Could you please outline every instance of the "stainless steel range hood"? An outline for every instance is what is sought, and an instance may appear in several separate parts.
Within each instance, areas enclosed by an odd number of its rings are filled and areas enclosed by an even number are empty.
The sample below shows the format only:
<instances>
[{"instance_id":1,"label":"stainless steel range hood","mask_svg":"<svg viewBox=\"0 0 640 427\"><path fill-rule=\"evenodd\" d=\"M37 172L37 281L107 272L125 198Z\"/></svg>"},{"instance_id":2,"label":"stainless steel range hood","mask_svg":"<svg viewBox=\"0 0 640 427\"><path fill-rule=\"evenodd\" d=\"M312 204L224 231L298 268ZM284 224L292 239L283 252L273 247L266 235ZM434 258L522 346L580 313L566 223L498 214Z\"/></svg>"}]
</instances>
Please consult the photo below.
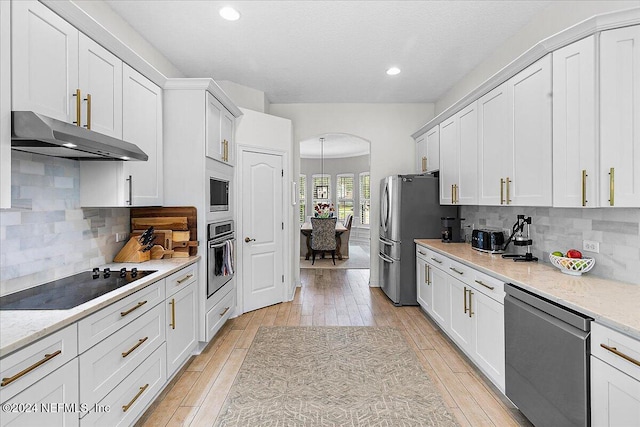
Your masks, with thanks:
<instances>
[{"instance_id":1,"label":"stainless steel range hood","mask_svg":"<svg viewBox=\"0 0 640 427\"><path fill-rule=\"evenodd\" d=\"M17 150L57 157L69 158L77 160L139 160L144 161L148 160L148 155L135 145L131 143L108 136L68 123L30 111L12 111L12 149Z\"/></svg>"}]
</instances>

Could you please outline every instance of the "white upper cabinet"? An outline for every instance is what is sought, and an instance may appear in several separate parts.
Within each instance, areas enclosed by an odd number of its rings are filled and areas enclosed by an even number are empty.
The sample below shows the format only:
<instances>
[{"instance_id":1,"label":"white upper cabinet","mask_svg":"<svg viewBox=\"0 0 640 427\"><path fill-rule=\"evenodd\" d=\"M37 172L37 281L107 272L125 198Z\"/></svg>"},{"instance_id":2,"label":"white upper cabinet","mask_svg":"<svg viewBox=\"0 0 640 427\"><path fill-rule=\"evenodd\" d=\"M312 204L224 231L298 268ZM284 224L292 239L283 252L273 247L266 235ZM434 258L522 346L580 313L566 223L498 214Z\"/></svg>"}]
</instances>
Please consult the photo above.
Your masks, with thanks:
<instances>
[{"instance_id":1,"label":"white upper cabinet","mask_svg":"<svg viewBox=\"0 0 640 427\"><path fill-rule=\"evenodd\" d=\"M440 124L440 175L439 179L440 185L440 205L451 205L456 203L455 193L459 171L459 165L458 122L456 116L446 120Z\"/></svg>"},{"instance_id":2,"label":"white upper cabinet","mask_svg":"<svg viewBox=\"0 0 640 427\"><path fill-rule=\"evenodd\" d=\"M235 118L211 93L206 92L206 156L218 161L233 165L235 150L233 143Z\"/></svg>"},{"instance_id":3,"label":"white upper cabinet","mask_svg":"<svg viewBox=\"0 0 640 427\"><path fill-rule=\"evenodd\" d=\"M11 39L10 34L11 23L10 14L10 2L0 2L0 209L11 207L11 74L10 43Z\"/></svg>"},{"instance_id":4,"label":"white upper cabinet","mask_svg":"<svg viewBox=\"0 0 640 427\"><path fill-rule=\"evenodd\" d=\"M440 195L440 204L461 204L470 205L477 204L478 185L477 180L478 129L477 104L474 102L449 119L440 124L441 131L440 180L441 184Z\"/></svg>"},{"instance_id":5,"label":"white upper cabinet","mask_svg":"<svg viewBox=\"0 0 640 427\"><path fill-rule=\"evenodd\" d=\"M478 126L478 204L483 205L496 205L507 204L505 197L505 182L509 169L506 164L508 159L512 158L512 147L510 131L513 119L511 112L509 91L510 87L506 82L481 97L477 102Z\"/></svg>"},{"instance_id":6,"label":"white upper cabinet","mask_svg":"<svg viewBox=\"0 0 640 427\"><path fill-rule=\"evenodd\" d=\"M416 139L416 173L420 174L425 173L430 173L439 170L439 153L440 149L439 132L439 126L438 125L427 131L427 132Z\"/></svg>"},{"instance_id":7,"label":"white upper cabinet","mask_svg":"<svg viewBox=\"0 0 640 427\"><path fill-rule=\"evenodd\" d=\"M553 52L553 207L599 207L598 192L597 144L596 72L595 49L596 45L595 36L590 36Z\"/></svg>"},{"instance_id":8,"label":"white upper cabinet","mask_svg":"<svg viewBox=\"0 0 640 427\"><path fill-rule=\"evenodd\" d=\"M125 175L131 176L131 206L155 206L163 204L163 118L162 89L136 71L125 64L123 72L123 139L138 146L149 157L146 162L130 161L124 163Z\"/></svg>"},{"instance_id":9,"label":"white upper cabinet","mask_svg":"<svg viewBox=\"0 0 640 427\"><path fill-rule=\"evenodd\" d=\"M15 1L11 3L12 15L12 109L18 111L34 111L65 122L75 122L76 108L75 95L78 88L78 30L38 1Z\"/></svg>"},{"instance_id":10,"label":"white upper cabinet","mask_svg":"<svg viewBox=\"0 0 640 427\"><path fill-rule=\"evenodd\" d=\"M148 155L148 161L80 161L80 204L84 207L101 207L158 206L163 204L163 180L162 89L136 71L125 64L123 68L123 119L122 136L125 141L135 144Z\"/></svg>"},{"instance_id":11,"label":"white upper cabinet","mask_svg":"<svg viewBox=\"0 0 640 427\"><path fill-rule=\"evenodd\" d=\"M91 130L117 138L122 138L123 109L123 63L120 59L80 32L79 39L79 85L82 96L82 125Z\"/></svg>"},{"instance_id":12,"label":"white upper cabinet","mask_svg":"<svg viewBox=\"0 0 640 427\"><path fill-rule=\"evenodd\" d=\"M116 138L122 138L122 61L80 32L73 26L38 1L12 1L12 57L13 87L12 110L33 111L63 121L76 124Z\"/></svg>"},{"instance_id":13,"label":"white upper cabinet","mask_svg":"<svg viewBox=\"0 0 640 427\"><path fill-rule=\"evenodd\" d=\"M600 40L600 180L601 186L600 201L602 206L633 207L640 207L640 118L640 25L601 32Z\"/></svg>"},{"instance_id":14,"label":"white upper cabinet","mask_svg":"<svg viewBox=\"0 0 640 427\"><path fill-rule=\"evenodd\" d=\"M510 92L512 96L512 149L507 151L512 157L507 160L506 167L512 169L505 176L507 189L505 198L508 204L520 206L552 206L552 200L552 97L551 55L548 54L509 80Z\"/></svg>"}]
</instances>

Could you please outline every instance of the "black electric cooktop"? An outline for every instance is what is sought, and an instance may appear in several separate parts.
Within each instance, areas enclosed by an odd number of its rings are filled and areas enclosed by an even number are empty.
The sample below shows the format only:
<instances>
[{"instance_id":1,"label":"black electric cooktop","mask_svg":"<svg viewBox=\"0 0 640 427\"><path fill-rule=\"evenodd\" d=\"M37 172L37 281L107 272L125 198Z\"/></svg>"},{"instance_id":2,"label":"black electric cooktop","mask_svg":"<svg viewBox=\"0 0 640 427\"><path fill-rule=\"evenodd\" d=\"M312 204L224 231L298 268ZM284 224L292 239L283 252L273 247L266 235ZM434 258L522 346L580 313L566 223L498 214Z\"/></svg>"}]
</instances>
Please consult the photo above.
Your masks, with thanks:
<instances>
[{"instance_id":1,"label":"black electric cooktop","mask_svg":"<svg viewBox=\"0 0 640 427\"><path fill-rule=\"evenodd\" d=\"M59 310L70 309L126 285L157 271L155 270L140 270L134 269L130 271L122 270L110 272L108 268L102 271L95 269L92 271L84 272L15 293L0 297L0 310Z\"/></svg>"}]
</instances>

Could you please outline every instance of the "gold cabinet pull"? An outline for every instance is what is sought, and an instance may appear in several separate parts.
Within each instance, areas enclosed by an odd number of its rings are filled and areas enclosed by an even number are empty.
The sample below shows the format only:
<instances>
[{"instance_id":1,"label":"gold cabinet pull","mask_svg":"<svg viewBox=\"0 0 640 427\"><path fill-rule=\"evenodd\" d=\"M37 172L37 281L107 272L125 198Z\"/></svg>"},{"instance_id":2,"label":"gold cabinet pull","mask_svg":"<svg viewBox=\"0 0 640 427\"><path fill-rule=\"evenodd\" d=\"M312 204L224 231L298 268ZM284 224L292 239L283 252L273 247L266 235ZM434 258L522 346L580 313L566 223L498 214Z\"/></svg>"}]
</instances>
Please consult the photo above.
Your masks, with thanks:
<instances>
[{"instance_id":1,"label":"gold cabinet pull","mask_svg":"<svg viewBox=\"0 0 640 427\"><path fill-rule=\"evenodd\" d=\"M610 196L609 200L610 206L614 206L614 179L615 181L614 174L614 169L616 168L611 167L609 173L609 186Z\"/></svg>"},{"instance_id":2,"label":"gold cabinet pull","mask_svg":"<svg viewBox=\"0 0 640 427\"><path fill-rule=\"evenodd\" d=\"M504 204L504 180L502 177L500 180L500 203L501 205Z\"/></svg>"},{"instance_id":3,"label":"gold cabinet pull","mask_svg":"<svg viewBox=\"0 0 640 427\"><path fill-rule=\"evenodd\" d=\"M87 123L85 126L89 131L91 128L91 94L87 94L87 96L85 99L86 102L87 100Z\"/></svg>"},{"instance_id":4,"label":"gold cabinet pull","mask_svg":"<svg viewBox=\"0 0 640 427\"><path fill-rule=\"evenodd\" d=\"M123 412L126 412L135 402L142 394L147 388L149 385L148 383L141 387L140 388L138 392L128 404L122 406Z\"/></svg>"},{"instance_id":5,"label":"gold cabinet pull","mask_svg":"<svg viewBox=\"0 0 640 427\"><path fill-rule=\"evenodd\" d=\"M424 272L425 276L424 283L428 285L429 285L429 268L428 264L425 264Z\"/></svg>"},{"instance_id":6,"label":"gold cabinet pull","mask_svg":"<svg viewBox=\"0 0 640 427\"><path fill-rule=\"evenodd\" d=\"M511 203L510 194L510 184L512 181L507 176L505 183L506 181L506 203L507 205Z\"/></svg>"},{"instance_id":7,"label":"gold cabinet pull","mask_svg":"<svg viewBox=\"0 0 640 427\"><path fill-rule=\"evenodd\" d=\"M600 346L605 349L626 360L640 367L640 361L637 360L619 351L616 347L612 347L601 343Z\"/></svg>"},{"instance_id":8,"label":"gold cabinet pull","mask_svg":"<svg viewBox=\"0 0 640 427\"><path fill-rule=\"evenodd\" d=\"M6 386L35 369L49 361L62 353L62 350L58 350L53 353L47 354L44 355L44 358L37 362L14 375L10 377L6 377L2 378L0 385L2 387Z\"/></svg>"},{"instance_id":9,"label":"gold cabinet pull","mask_svg":"<svg viewBox=\"0 0 640 427\"><path fill-rule=\"evenodd\" d=\"M454 198L454 184L452 184L451 187L451 204L454 204L455 203Z\"/></svg>"},{"instance_id":10,"label":"gold cabinet pull","mask_svg":"<svg viewBox=\"0 0 640 427\"><path fill-rule=\"evenodd\" d=\"M422 172L425 172L427 168L426 163L427 165L427 158L428 157L424 156L422 158Z\"/></svg>"},{"instance_id":11,"label":"gold cabinet pull","mask_svg":"<svg viewBox=\"0 0 640 427\"><path fill-rule=\"evenodd\" d=\"M122 357L124 358L126 357L132 352L145 342L148 338L149 337L146 337L142 339L139 339L137 343L130 349L127 351L122 353Z\"/></svg>"},{"instance_id":12,"label":"gold cabinet pull","mask_svg":"<svg viewBox=\"0 0 640 427\"><path fill-rule=\"evenodd\" d=\"M587 172L586 170L582 170L582 205L583 207L586 206L587 202L586 195L586 188Z\"/></svg>"},{"instance_id":13,"label":"gold cabinet pull","mask_svg":"<svg viewBox=\"0 0 640 427\"><path fill-rule=\"evenodd\" d=\"M475 313L472 310L472 296L473 294L472 289L469 289L469 304L468 309L469 317L473 317L471 316Z\"/></svg>"},{"instance_id":14,"label":"gold cabinet pull","mask_svg":"<svg viewBox=\"0 0 640 427\"><path fill-rule=\"evenodd\" d=\"M190 274L187 274L184 278L177 280L177 283L180 284L189 279L193 277L194 276L191 272Z\"/></svg>"},{"instance_id":15,"label":"gold cabinet pull","mask_svg":"<svg viewBox=\"0 0 640 427\"><path fill-rule=\"evenodd\" d=\"M455 203L457 204L459 202L459 198L458 189L459 189L457 184L454 185L455 193Z\"/></svg>"},{"instance_id":16,"label":"gold cabinet pull","mask_svg":"<svg viewBox=\"0 0 640 427\"><path fill-rule=\"evenodd\" d=\"M81 95L81 91L80 89L76 89L76 93L72 95L76 97L76 120L72 123L77 125L75 126L81 126L81 100L82 102Z\"/></svg>"},{"instance_id":17,"label":"gold cabinet pull","mask_svg":"<svg viewBox=\"0 0 640 427\"><path fill-rule=\"evenodd\" d=\"M496 288L494 287L486 284L482 281L478 280L474 280L475 282L491 290L493 290Z\"/></svg>"},{"instance_id":18,"label":"gold cabinet pull","mask_svg":"<svg viewBox=\"0 0 640 427\"><path fill-rule=\"evenodd\" d=\"M467 301L467 297L466 299L467 293L467 288L465 285L464 290L464 313L466 313L468 312Z\"/></svg>"},{"instance_id":19,"label":"gold cabinet pull","mask_svg":"<svg viewBox=\"0 0 640 427\"><path fill-rule=\"evenodd\" d=\"M418 250L418 253L422 255L425 255L426 257L426 253L422 252L423 251Z\"/></svg>"},{"instance_id":20,"label":"gold cabinet pull","mask_svg":"<svg viewBox=\"0 0 640 427\"><path fill-rule=\"evenodd\" d=\"M431 257L431 261L432 260L440 264L442 264L442 261L433 257Z\"/></svg>"},{"instance_id":21,"label":"gold cabinet pull","mask_svg":"<svg viewBox=\"0 0 640 427\"><path fill-rule=\"evenodd\" d=\"M427 285L431 285L430 274L430 267L431 269L430 265L426 264L427 270Z\"/></svg>"},{"instance_id":22,"label":"gold cabinet pull","mask_svg":"<svg viewBox=\"0 0 640 427\"><path fill-rule=\"evenodd\" d=\"M171 317L172 319L170 325L173 328L171 329L175 329L176 324L175 319L175 300L173 297L169 304L171 305Z\"/></svg>"},{"instance_id":23,"label":"gold cabinet pull","mask_svg":"<svg viewBox=\"0 0 640 427\"><path fill-rule=\"evenodd\" d=\"M226 307L222 312L220 315L220 317L224 316L228 311L230 308L231 307Z\"/></svg>"},{"instance_id":24,"label":"gold cabinet pull","mask_svg":"<svg viewBox=\"0 0 640 427\"><path fill-rule=\"evenodd\" d=\"M465 273L453 267L450 267L450 271L451 270L458 274L462 275Z\"/></svg>"},{"instance_id":25,"label":"gold cabinet pull","mask_svg":"<svg viewBox=\"0 0 640 427\"><path fill-rule=\"evenodd\" d=\"M121 317L123 317L129 314L135 310L139 308L147 303L147 300L139 302L138 301L137 305L127 310L120 313L121 315Z\"/></svg>"}]
</instances>

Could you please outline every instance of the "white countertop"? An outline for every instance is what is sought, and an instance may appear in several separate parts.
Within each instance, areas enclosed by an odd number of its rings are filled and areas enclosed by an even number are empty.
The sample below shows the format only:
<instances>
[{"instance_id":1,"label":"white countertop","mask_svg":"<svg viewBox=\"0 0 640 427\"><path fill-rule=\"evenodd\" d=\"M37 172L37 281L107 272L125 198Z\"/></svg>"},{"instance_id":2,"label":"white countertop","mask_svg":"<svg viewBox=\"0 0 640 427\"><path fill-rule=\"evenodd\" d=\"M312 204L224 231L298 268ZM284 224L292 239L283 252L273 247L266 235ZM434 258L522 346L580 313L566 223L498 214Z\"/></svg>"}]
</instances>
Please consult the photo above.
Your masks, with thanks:
<instances>
[{"instance_id":1,"label":"white countertop","mask_svg":"<svg viewBox=\"0 0 640 427\"><path fill-rule=\"evenodd\" d=\"M414 239L415 244L423 246L506 282L514 284L555 302L591 317L600 323L632 336L636 339L640 339L640 285L619 282L592 276L587 273L580 276L573 276L561 273L556 267L540 262L516 262L502 258L499 254L493 255L477 251L471 248L470 244L462 243L444 243L437 239Z\"/></svg>"},{"instance_id":2,"label":"white countertop","mask_svg":"<svg viewBox=\"0 0 640 427\"><path fill-rule=\"evenodd\" d=\"M154 273L129 284L73 308L65 310L0 310L0 358L45 336L61 329L88 315L93 313L187 266L196 262L200 259L200 255L187 258L174 258L158 260L152 260L141 263L113 263L102 266L101 268L108 267L117 272L120 268L125 267L129 270L134 267L140 270L158 270Z\"/></svg>"}]
</instances>

